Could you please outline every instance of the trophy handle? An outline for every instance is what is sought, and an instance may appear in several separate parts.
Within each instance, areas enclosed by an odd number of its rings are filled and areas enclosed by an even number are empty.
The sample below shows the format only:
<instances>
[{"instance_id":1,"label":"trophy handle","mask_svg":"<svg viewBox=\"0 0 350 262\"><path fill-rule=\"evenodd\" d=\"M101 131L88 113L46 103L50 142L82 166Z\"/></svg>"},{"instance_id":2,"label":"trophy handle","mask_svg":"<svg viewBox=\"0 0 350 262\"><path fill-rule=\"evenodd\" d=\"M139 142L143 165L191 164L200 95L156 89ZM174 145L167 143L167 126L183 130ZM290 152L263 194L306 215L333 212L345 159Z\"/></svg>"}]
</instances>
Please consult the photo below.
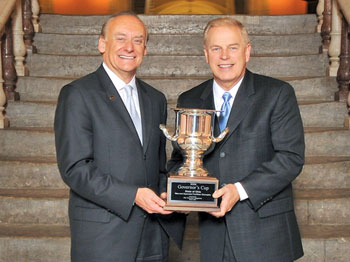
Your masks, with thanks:
<instances>
[{"instance_id":1,"label":"trophy handle","mask_svg":"<svg viewBox=\"0 0 350 262\"><path fill-rule=\"evenodd\" d=\"M178 137L178 134L176 134L173 136L169 135L169 133L165 125L164 124L160 124L159 127L163 132L163 133L166 137L168 139L171 141L177 142L176 141Z\"/></svg>"},{"instance_id":2,"label":"trophy handle","mask_svg":"<svg viewBox=\"0 0 350 262\"><path fill-rule=\"evenodd\" d=\"M212 140L214 143L217 143L223 140L224 137L228 134L229 130L228 128L225 128L217 138L213 137Z\"/></svg>"}]
</instances>

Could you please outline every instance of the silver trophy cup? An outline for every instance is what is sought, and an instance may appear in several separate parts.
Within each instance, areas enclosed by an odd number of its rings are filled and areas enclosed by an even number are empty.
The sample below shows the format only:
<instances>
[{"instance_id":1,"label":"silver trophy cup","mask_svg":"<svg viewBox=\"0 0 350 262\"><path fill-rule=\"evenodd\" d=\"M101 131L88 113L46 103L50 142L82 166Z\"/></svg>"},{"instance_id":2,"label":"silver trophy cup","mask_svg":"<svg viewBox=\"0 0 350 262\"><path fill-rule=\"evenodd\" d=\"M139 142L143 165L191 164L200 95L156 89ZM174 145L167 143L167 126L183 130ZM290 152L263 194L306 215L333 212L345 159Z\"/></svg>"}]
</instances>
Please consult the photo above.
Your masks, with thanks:
<instances>
[{"instance_id":1,"label":"silver trophy cup","mask_svg":"<svg viewBox=\"0 0 350 262\"><path fill-rule=\"evenodd\" d=\"M217 206L217 199L212 198L212 194L218 189L218 181L216 177L211 177L207 170L203 166L203 158L205 153L211 151L216 143L221 141L229 131L227 127L216 139L214 135L215 110L203 109L175 108L176 117L175 124L175 131L174 135L169 135L169 130L163 125L159 125L167 139L174 142L176 147L180 149L184 158L183 163L175 174L171 174L168 179L167 202L165 209L170 210L201 211L214 211L219 209Z\"/></svg>"}]
</instances>

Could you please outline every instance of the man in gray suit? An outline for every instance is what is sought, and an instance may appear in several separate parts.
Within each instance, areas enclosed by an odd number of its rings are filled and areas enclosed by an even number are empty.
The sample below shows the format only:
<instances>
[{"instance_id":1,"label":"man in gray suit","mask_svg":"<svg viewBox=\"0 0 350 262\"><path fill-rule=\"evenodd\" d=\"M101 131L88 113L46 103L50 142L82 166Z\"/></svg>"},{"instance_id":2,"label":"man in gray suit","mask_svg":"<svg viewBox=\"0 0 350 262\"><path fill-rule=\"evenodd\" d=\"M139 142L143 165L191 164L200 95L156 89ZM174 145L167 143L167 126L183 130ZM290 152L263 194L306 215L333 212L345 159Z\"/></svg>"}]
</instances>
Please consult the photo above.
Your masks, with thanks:
<instances>
[{"instance_id":1,"label":"man in gray suit","mask_svg":"<svg viewBox=\"0 0 350 262\"><path fill-rule=\"evenodd\" d=\"M180 247L182 243L183 224L168 212L162 209L165 203L160 194L164 197L166 189L165 148L165 139L159 128L159 124L166 122L167 108L166 100L164 95L144 82L134 76L146 52L147 31L144 24L135 14L123 12L112 17L104 24L97 48L103 56L103 64L94 72L63 87L59 95L54 124L58 165L63 180L70 188L69 211L71 234L71 260L78 262L123 262L146 261L162 262L168 260L168 235L172 236Z\"/></svg>"},{"instance_id":2,"label":"man in gray suit","mask_svg":"<svg viewBox=\"0 0 350 262\"><path fill-rule=\"evenodd\" d=\"M219 179L221 186L212 196L221 199L219 212L199 213L201 262L225 261L236 262L291 262L302 256L303 252L300 235L295 215L291 182L299 175L304 163L304 135L302 122L293 88L288 84L282 81L253 73L246 69L250 56L251 47L246 29L236 20L228 17L211 20L204 31L204 51L206 60L212 71L214 78L207 81L182 94L178 100L178 107L213 109L219 110L215 128L216 135L227 126L229 131L224 140L217 144L214 150L204 156L204 165L212 175ZM168 168L175 171L183 160L180 152L174 150Z\"/></svg>"}]
</instances>

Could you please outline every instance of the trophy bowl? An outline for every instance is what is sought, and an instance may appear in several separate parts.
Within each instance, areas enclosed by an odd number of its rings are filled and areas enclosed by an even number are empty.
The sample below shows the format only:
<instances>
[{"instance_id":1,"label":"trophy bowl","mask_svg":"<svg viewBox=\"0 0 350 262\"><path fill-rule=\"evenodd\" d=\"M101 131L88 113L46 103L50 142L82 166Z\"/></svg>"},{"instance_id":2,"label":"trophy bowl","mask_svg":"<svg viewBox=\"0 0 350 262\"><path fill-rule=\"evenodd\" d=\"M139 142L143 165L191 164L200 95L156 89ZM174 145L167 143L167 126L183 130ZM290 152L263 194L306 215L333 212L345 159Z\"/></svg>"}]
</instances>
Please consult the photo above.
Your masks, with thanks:
<instances>
[{"instance_id":1,"label":"trophy bowl","mask_svg":"<svg viewBox=\"0 0 350 262\"><path fill-rule=\"evenodd\" d=\"M219 211L217 200L211 196L218 188L218 179L210 175L203 165L203 160L204 154L211 151L217 142L219 142L225 137L229 130L226 128L216 139L214 136L214 123L216 110L204 109L180 108L173 108L176 114L175 123L175 131L174 135L169 135L168 129L163 125L159 126L168 140L175 142L175 146L180 149L184 159L182 164L175 174L171 174L168 178L167 193L167 205L163 208L167 210L190 211Z\"/></svg>"}]
</instances>

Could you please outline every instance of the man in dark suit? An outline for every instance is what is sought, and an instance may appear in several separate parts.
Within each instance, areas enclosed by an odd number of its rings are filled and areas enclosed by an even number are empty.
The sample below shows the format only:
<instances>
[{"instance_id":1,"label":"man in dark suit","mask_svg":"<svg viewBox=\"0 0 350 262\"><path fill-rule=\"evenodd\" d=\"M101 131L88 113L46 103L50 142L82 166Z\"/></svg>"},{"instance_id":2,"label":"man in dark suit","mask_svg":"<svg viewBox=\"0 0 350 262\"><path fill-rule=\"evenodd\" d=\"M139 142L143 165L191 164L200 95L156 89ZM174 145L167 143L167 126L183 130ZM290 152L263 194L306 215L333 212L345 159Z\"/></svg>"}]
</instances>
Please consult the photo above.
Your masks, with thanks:
<instances>
[{"instance_id":1,"label":"man in dark suit","mask_svg":"<svg viewBox=\"0 0 350 262\"><path fill-rule=\"evenodd\" d=\"M215 19L209 22L204 32L204 51L206 60L212 71L214 78L205 82L182 94L178 100L178 107L222 110L218 114L215 130L216 135L226 127L230 130L224 140L217 144L213 151L204 156L204 165L212 175L219 179L221 186L212 196L221 199L219 212L199 213L201 262L225 261L250 262L288 262L296 260L303 255L301 240L295 214L291 182L298 176L304 163L304 135L302 122L293 88L288 84L282 81L253 73L246 69L250 56L251 47L247 31L240 22L228 17ZM181 153L175 149L168 164L169 169L176 170L182 161Z\"/></svg>"},{"instance_id":2,"label":"man in dark suit","mask_svg":"<svg viewBox=\"0 0 350 262\"><path fill-rule=\"evenodd\" d=\"M69 211L71 234L71 260L78 262L101 262L168 261L168 235L173 236L176 243L181 247L183 226L167 211L162 209L166 202L158 195L166 196L165 139L159 128L159 124L166 122L167 107L165 95L134 76L146 52L147 31L144 23L133 13L120 13L110 18L103 27L97 47L103 57L103 64L94 72L65 86L60 93L54 122L58 165L62 178L70 188Z\"/></svg>"}]
</instances>

